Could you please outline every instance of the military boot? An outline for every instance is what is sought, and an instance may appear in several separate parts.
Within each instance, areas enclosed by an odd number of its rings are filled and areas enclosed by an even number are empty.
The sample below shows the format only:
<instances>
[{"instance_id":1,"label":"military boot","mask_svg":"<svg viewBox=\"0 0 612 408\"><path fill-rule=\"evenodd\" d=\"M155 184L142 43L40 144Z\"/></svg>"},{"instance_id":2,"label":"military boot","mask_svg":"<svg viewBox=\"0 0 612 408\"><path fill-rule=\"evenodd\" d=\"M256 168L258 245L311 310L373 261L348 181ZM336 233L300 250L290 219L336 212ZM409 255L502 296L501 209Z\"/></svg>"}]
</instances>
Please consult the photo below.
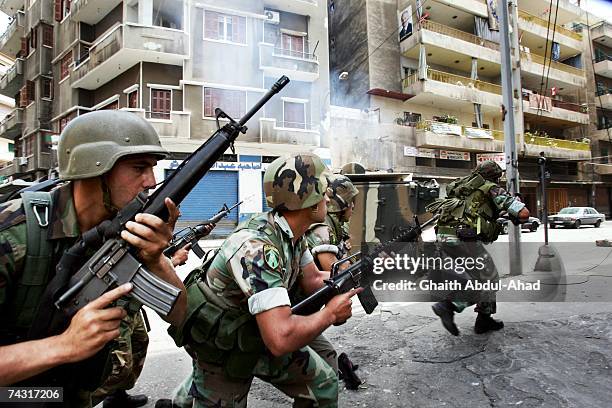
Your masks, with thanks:
<instances>
[{"instance_id":1,"label":"military boot","mask_svg":"<svg viewBox=\"0 0 612 408\"><path fill-rule=\"evenodd\" d=\"M171 399L160 399L156 401L155 408L180 408L180 406L176 404L173 403Z\"/></svg>"},{"instance_id":2,"label":"military boot","mask_svg":"<svg viewBox=\"0 0 612 408\"><path fill-rule=\"evenodd\" d=\"M503 321L499 320L493 319L490 314L479 313L475 322L474 330L476 334L481 334L485 333L489 331L496 331L502 329L504 325Z\"/></svg>"},{"instance_id":3,"label":"military boot","mask_svg":"<svg viewBox=\"0 0 612 408\"><path fill-rule=\"evenodd\" d=\"M440 318L443 325L446 330L450 333L455 336L459 336L459 331L454 321L455 306L449 300L441 302L435 303L432 307L433 312Z\"/></svg>"},{"instance_id":4,"label":"military boot","mask_svg":"<svg viewBox=\"0 0 612 408\"><path fill-rule=\"evenodd\" d=\"M103 402L103 408L107 408L120 407L124 408L127 407L139 407L145 405L149 398L145 395L129 395L125 390L119 390L114 393L106 397Z\"/></svg>"}]
</instances>

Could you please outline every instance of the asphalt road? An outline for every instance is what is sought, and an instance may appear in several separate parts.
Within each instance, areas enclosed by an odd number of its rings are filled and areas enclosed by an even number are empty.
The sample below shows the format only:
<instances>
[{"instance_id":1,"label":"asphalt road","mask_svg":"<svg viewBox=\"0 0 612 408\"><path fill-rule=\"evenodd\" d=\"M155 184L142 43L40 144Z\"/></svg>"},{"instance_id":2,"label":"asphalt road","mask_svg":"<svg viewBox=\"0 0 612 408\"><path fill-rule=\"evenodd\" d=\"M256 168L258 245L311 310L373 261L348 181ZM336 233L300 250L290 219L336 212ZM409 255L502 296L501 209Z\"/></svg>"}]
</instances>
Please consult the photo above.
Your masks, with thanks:
<instances>
[{"instance_id":1,"label":"asphalt road","mask_svg":"<svg viewBox=\"0 0 612 408\"><path fill-rule=\"evenodd\" d=\"M358 373L365 382L358 391L341 390L339 402L341 407L537 407L609 407L612 382L612 248L596 248L595 239L612 239L612 222L606 222L601 228L557 229L550 231L550 242L558 246L563 263L571 273L564 283L565 302L512 302L499 304L497 317L506 321L505 330L487 335L475 335L471 329L475 314L466 310L456 318L462 336L454 337L446 332L432 313L428 303L384 303L371 315L366 315L356 301L353 318L343 326L327 329L326 335L340 351L345 351L360 367ZM176 347L166 332L167 325L150 310L148 314L152 325L148 355L143 372L133 392L148 394L150 401L147 407L153 407L156 399L170 397L173 389L191 370L191 360L183 350ZM249 407L291 407L290 400L271 386L255 379L249 398ZM541 226L539 231L522 233L525 275L533 274L533 268L544 233ZM192 254L188 265L180 268L179 273L184 276L198 260ZM504 248L509 237L501 236L499 247ZM205 243L211 246L218 245L219 241Z\"/></svg>"}]
</instances>

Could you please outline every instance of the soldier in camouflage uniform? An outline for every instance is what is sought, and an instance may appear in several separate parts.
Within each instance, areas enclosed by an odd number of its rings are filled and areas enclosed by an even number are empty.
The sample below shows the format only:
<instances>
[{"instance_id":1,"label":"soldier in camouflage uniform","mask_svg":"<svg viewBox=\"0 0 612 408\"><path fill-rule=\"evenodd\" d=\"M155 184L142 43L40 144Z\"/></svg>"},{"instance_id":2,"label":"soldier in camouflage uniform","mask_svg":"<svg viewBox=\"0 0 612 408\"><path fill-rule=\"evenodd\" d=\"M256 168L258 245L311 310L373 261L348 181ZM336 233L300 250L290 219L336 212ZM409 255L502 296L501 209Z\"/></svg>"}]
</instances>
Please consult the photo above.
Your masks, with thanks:
<instances>
[{"instance_id":1,"label":"soldier in camouflage uniform","mask_svg":"<svg viewBox=\"0 0 612 408\"><path fill-rule=\"evenodd\" d=\"M335 372L325 360L307 346L329 326L347 320L351 315L351 298L358 290L336 296L320 311L309 316L291 315L289 292L298 284L307 294L319 289L330 275L317 269L303 236L310 225L324 220L327 208L327 169L320 159L312 155L302 154L292 157L282 157L272 162L264 174L264 189L268 203L274 209L242 222L226 240L213 260L192 273L186 280L189 303L186 319L181 327L172 327L170 331L178 346L186 345L189 352L196 356L191 390L195 407L246 407L248 393L254 375L269 382L293 398L297 407L337 407L338 380Z\"/></svg>"},{"instance_id":2,"label":"soldier in camouflage uniform","mask_svg":"<svg viewBox=\"0 0 612 408\"><path fill-rule=\"evenodd\" d=\"M64 251L76 242L82 231L88 231L104 220L109 219L139 193L156 185L152 170L158 158L168 155L161 146L156 132L148 122L131 113L116 111L99 111L85 114L73 120L62 132L58 148L60 180L66 181L49 193L24 193L21 198L4 203L0 209L0 385L43 386L62 386L65 407L91 407L91 392L104 382L109 355L104 346L120 335L119 326L128 313L121 307L109 307L132 289L129 283L108 292L86 305L65 322L64 331L50 332L34 337L30 332L46 322L40 320L39 315L53 309L53 297L47 298L44 293L46 287L53 284L54 268ZM162 253L171 237L178 210L168 199L169 223L149 214L139 214L120 236L138 250L138 257L152 273L178 287L184 289L172 266ZM186 297L183 293L179 298L167 320L178 325L186 307Z\"/></svg>"},{"instance_id":3,"label":"soldier in camouflage uniform","mask_svg":"<svg viewBox=\"0 0 612 408\"><path fill-rule=\"evenodd\" d=\"M483 245L493 242L497 239L501 229L497 221L501 212L506 211L514 222L526 221L529 217L529 211L518 197L512 197L498 185L503 172L498 164L492 161L486 161L479 164L471 174L463 178L456 180L447 186L447 198L438 199L426 207L428 211L440 214L437 229L440 256L453 258L464 257L476 258L481 257L486 260L486 267L480 272L473 270L469 278L484 282L488 281L497 282L499 277L495 266ZM503 322L490 317L496 312L496 292L481 292L465 291L461 293L452 293L447 299L432 306L434 313L440 317L444 327L453 335L459 335L459 331L454 322L454 312L460 312L472 305L477 304L475 310L478 314L474 328L475 332L479 334L503 328Z\"/></svg>"}]
</instances>

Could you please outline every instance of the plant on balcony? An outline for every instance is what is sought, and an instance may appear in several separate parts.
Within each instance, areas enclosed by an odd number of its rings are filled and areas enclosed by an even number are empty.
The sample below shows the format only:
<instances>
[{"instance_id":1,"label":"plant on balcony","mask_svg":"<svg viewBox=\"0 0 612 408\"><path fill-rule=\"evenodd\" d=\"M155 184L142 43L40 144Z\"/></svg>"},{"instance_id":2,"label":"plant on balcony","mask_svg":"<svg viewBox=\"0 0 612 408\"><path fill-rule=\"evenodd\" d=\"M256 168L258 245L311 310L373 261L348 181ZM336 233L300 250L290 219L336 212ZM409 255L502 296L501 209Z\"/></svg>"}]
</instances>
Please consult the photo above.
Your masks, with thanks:
<instances>
[{"instance_id":1,"label":"plant on balcony","mask_svg":"<svg viewBox=\"0 0 612 408\"><path fill-rule=\"evenodd\" d=\"M580 106L580 112L583 113L588 113L589 111L589 107L585 104L584 104Z\"/></svg>"},{"instance_id":2,"label":"plant on balcony","mask_svg":"<svg viewBox=\"0 0 612 408\"><path fill-rule=\"evenodd\" d=\"M436 121L449 124L458 124L458 119L457 117L452 115L445 114L436 118Z\"/></svg>"}]
</instances>

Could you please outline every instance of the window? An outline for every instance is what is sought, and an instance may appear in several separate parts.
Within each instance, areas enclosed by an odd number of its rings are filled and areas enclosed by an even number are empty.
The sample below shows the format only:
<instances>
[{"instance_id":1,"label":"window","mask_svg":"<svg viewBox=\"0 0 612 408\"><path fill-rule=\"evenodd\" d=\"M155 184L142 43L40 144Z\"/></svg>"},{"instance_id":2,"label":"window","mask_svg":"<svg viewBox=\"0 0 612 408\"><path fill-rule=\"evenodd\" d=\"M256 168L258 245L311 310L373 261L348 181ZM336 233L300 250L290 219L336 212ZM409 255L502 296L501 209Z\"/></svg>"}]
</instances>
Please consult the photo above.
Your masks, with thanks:
<instances>
[{"instance_id":1,"label":"window","mask_svg":"<svg viewBox=\"0 0 612 408\"><path fill-rule=\"evenodd\" d=\"M53 99L53 83L52 79L43 77L42 80L42 97L45 98L49 99Z\"/></svg>"},{"instance_id":2,"label":"window","mask_svg":"<svg viewBox=\"0 0 612 408\"><path fill-rule=\"evenodd\" d=\"M21 40L21 48L18 55L17 56L22 58L26 57L29 53L29 41L27 37L22 37Z\"/></svg>"},{"instance_id":3,"label":"window","mask_svg":"<svg viewBox=\"0 0 612 408\"><path fill-rule=\"evenodd\" d=\"M151 89L151 118L156 119L170 119L171 103L171 90L159 89Z\"/></svg>"},{"instance_id":4,"label":"window","mask_svg":"<svg viewBox=\"0 0 612 408\"><path fill-rule=\"evenodd\" d=\"M43 35L42 33L43 40L42 44L45 46L53 47L53 27L46 24L42 24L42 29Z\"/></svg>"},{"instance_id":5,"label":"window","mask_svg":"<svg viewBox=\"0 0 612 408\"><path fill-rule=\"evenodd\" d=\"M138 108L138 91L136 90L134 90L127 95L128 103L128 108Z\"/></svg>"},{"instance_id":6,"label":"window","mask_svg":"<svg viewBox=\"0 0 612 408\"><path fill-rule=\"evenodd\" d=\"M37 32L36 28L32 28L34 29L31 29L29 39L29 51L28 55L33 52L35 51L37 44Z\"/></svg>"},{"instance_id":7,"label":"window","mask_svg":"<svg viewBox=\"0 0 612 408\"><path fill-rule=\"evenodd\" d=\"M305 110L305 103L284 101L283 118L283 123L282 127L293 128L306 129Z\"/></svg>"},{"instance_id":8,"label":"window","mask_svg":"<svg viewBox=\"0 0 612 408\"><path fill-rule=\"evenodd\" d=\"M73 111L73 112L67 115L60 119L59 124L59 133L61 133L65 127L70 121L78 116L78 115L77 111Z\"/></svg>"},{"instance_id":9,"label":"window","mask_svg":"<svg viewBox=\"0 0 612 408\"><path fill-rule=\"evenodd\" d=\"M246 17L219 13L213 11L205 10L204 15L204 38L208 39L225 41L235 43L246 44Z\"/></svg>"},{"instance_id":10,"label":"window","mask_svg":"<svg viewBox=\"0 0 612 408\"><path fill-rule=\"evenodd\" d=\"M20 89L19 96L19 107L24 108L28 106L35 98L35 86L34 82L30 81L26 81L26 84Z\"/></svg>"},{"instance_id":11,"label":"window","mask_svg":"<svg viewBox=\"0 0 612 408\"><path fill-rule=\"evenodd\" d=\"M305 58L305 40L304 36L293 35L282 33L281 40L281 51L282 55L286 55L301 58Z\"/></svg>"},{"instance_id":12,"label":"window","mask_svg":"<svg viewBox=\"0 0 612 408\"><path fill-rule=\"evenodd\" d=\"M10 152L14 152L15 150L15 144L13 143L8 143L8 151Z\"/></svg>"},{"instance_id":13,"label":"window","mask_svg":"<svg viewBox=\"0 0 612 408\"><path fill-rule=\"evenodd\" d=\"M229 90L213 88L204 88L204 117L215 117L214 110L218 107L225 111L227 114L236 119L244 115L246 111L246 92L237 90Z\"/></svg>"},{"instance_id":14,"label":"window","mask_svg":"<svg viewBox=\"0 0 612 408\"><path fill-rule=\"evenodd\" d=\"M65 17L69 15L70 13L71 0L55 0L54 14L55 20L59 22L62 21Z\"/></svg>"},{"instance_id":15,"label":"window","mask_svg":"<svg viewBox=\"0 0 612 408\"><path fill-rule=\"evenodd\" d=\"M61 59L60 76L60 81L69 76L70 75L70 71L69 70L72 63L73 62L72 57L72 51L70 51Z\"/></svg>"}]
</instances>

